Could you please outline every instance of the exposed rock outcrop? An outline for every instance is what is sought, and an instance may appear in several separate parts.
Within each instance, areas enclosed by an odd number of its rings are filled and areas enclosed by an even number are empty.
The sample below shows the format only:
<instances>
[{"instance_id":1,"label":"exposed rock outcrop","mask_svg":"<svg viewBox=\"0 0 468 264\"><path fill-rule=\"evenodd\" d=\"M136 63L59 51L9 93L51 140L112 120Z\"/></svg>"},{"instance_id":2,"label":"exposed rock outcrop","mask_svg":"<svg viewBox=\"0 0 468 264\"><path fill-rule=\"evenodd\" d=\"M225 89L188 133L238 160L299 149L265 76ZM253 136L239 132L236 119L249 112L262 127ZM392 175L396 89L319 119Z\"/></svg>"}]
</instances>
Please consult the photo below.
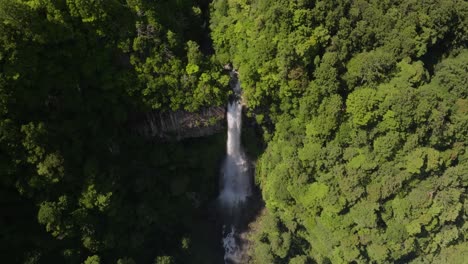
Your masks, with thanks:
<instances>
[{"instance_id":1,"label":"exposed rock outcrop","mask_svg":"<svg viewBox=\"0 0 468 264\"><path fill-rule=\"evenodd\" d=\"M180 140L188 138L194 138L212 135L225 130L225 107L209 107L196 112L190 112L181 110L164 112L154 111L145 114L144 118L138 122L134 128L140 134L150 139L165 140Z\"/></svg>"}]
</instances>

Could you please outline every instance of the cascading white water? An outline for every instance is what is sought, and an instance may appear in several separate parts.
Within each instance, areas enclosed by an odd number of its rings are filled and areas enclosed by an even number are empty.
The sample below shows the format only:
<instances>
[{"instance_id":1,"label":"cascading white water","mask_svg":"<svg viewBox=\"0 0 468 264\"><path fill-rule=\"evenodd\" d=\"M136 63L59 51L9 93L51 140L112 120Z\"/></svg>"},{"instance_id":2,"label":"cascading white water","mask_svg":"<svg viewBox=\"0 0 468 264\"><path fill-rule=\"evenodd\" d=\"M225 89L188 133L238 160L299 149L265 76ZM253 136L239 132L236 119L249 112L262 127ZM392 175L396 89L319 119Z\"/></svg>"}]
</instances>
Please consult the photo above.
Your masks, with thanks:
<instances>
[{"instance_id":1,"label":"cascading white water","mask_svg":"<svg viewBox=\"0 0 468 264\"><path fill-rule=\"evenodd\" d=\"M219 198L223 210L227 210L228 214L233 214L238 213L246 199L252 195L251 182L249 174L249 170L248 161L242 149L241 142L242 110L242 106L239 101L234 100L228 104L227 119L228 126L227 145L227 155L222 168L222 173L221 192ZM223 229L223 246L225 250L224 259L226 263L238 263L242 254L241 249L236 240L237 233L235 228L232 224L227 231L225 225ZM238 80L233 90L237 95L240 94L240 83Z\"/></svg>"},{"instance_id":2,"label":"cascading white water","mask_svg":"<svg viewBox=\"0 0 468 264\"><path fill-rule=\"evenodd\" d=\"M223 243L224 251L225 251L224 258L225 264L229 263L230 262L238 263L241 261L242 257L242 252L236 240L236 229L232 225L230 230L226 230L226 226L223 226L223 231L224 235L222 243Z\"/></svg>"},{"instance_id":3,"label":"cascading white water","mask_svg":"<svg viewBox=\"0 0 468 264\"><path fill-rule=\"evenodd\" d=\"M227 151L227 155L222 170L222 190L220 196L221 204L227 209L231 209L237 206L241 203L245 201L247 197L251 195L251 190L250 181L248 173L248 164L240 143L242 115L242 107L240 103L236 101L232 101L228 106L227 118L228 124Z\"/></svg>"}]
</instances>

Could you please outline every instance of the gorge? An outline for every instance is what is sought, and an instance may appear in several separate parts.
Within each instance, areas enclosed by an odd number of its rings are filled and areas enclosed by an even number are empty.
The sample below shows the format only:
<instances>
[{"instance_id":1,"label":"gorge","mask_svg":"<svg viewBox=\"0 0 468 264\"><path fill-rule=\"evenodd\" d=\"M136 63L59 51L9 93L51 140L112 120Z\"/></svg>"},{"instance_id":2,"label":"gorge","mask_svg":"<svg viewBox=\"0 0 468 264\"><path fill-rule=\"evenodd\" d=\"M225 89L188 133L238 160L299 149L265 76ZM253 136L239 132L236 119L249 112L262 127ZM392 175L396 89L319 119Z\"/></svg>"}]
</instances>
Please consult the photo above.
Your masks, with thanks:
<instances>
[{"instance_id":1,"label":"gorge","mask_svg":"<svg viewBox=\"0 0 468 264\"><path fill-rule=\"evenodd\" d=\"M468 2L459 0L391 1L367 0L188 0L166 1L134 0L91 1L87 0L0 0L0 209L0 258L3 263L138 264L192 264L431 263L467 264L468 245Z\"/></svg>"},{"instance_id":2,"label":"gorge","mask_svg":"<svg viewBox=\"0 0 468 264\"><path fill-rule=\"evenodd\" d=\"M241 90L240 87L240 81L236 80L233 88L235 95L227 105L227 121L228 127L227 134L227 154L222 168L221 185L221 191L218 199L225 219L223 227L223 245L225 252L224 259L226 263L239 263L242 258L242 250L237 231L239 223L238 218L241 216L242 210L245 210L248 197L252 195L252 181L249 169L249 162L242 148L241 143L242 113L242 106L239 100Z\"/></svg>"}]
</instances>

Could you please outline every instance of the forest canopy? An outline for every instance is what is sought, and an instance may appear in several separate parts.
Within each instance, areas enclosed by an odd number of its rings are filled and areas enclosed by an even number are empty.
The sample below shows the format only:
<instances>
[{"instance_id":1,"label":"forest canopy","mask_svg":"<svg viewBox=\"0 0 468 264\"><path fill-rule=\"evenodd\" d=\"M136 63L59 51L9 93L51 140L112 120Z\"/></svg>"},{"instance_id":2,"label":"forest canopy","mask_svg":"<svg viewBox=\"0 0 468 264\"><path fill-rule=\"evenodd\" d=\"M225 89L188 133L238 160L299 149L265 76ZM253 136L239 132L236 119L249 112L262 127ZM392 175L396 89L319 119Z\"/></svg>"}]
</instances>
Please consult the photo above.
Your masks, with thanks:
<instances>
[{"instance_id":1,"label":"forest canopy","mask_svg":"<svg viewBox=\"0 0 468 264\"><path fill-rule=\"evenodd\" d=\"M366 263L464 263L468 258L468 3L462 0L176 0L0 0L0 200L1 208L0 255L4 263L157 263L211 263L198 249L195 235L200 228L194 218L200 211L200 204L207 204L217 195L219 166L225 153L225 136L220 134L206 138L182 141L148 140L135 133L132 127L137 116L150 112L195 111L209 107L225 105L231 93L226 65L233 65L241 81L247 116L260 128L265 150L256 162L255 180L265 201L265 209L251 234L251 262L261 264Z\"/></svg>"},{"instance_id":2,"label":"forest canopy","mask_svg":"<svg viewBox=\"0 0 468 264\"><path fill-rule=\"evenodd\" d=\"M239 69L247 102L253 115L264 124L268 146L258 163L256 179L261 188L267 209L254 236L253 263L463 263L468 257L468 192L467 132L468 122L467 101L468 81L468 4L464 1L241 1L218 1L213 2L212 28L214 45L219 58L232 60Z\"/></svg>"},{"instance_id":3,"label":"forest canopy","mask_svg":"<svg viewBox=\"0 0 468 264\"><path fill-rule=\"evenodd\" d=\"M204 107L223 105L227 99L229 77L213 59L206 26L208 7L207 1L173 1L119 0L99 1L77 0L0 0L0 189L2 209L0 238L2 263L167 263L182 262L189 257L190 235L193 223L189 222L197 204L212 198L216 190L216 167L223 154L223 140L219 136L197 143L151 143L132 132L132 117L151 111L185 110L195 111ZM202 156L197 150L204 148Z\"/></svg>"}]
</instances>

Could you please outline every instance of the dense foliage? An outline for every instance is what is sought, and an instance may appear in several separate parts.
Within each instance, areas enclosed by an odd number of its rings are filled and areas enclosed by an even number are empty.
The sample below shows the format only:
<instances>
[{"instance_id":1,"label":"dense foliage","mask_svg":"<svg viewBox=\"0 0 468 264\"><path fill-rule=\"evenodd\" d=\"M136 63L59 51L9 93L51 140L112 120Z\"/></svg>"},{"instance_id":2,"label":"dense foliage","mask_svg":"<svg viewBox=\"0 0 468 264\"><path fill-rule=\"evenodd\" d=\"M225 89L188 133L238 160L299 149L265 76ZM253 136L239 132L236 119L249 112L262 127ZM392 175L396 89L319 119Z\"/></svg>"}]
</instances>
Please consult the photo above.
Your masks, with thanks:
<instances>
[{"instance_id":1,"label":"dense foliage","mask_svg":"<svg viewBox=\"0 0 468 264\"><path fill-rule=\"evenodd\" d=\"M0 0L0 193L2 213L0 217L0 255L4 263L158 263L212 263L208 256L201 255L207 234L197 219L201 207L216 196L218 166L224 154L224 135L180 142L149 142L133 132L134 117L148 111L197 110L204 107L224 104L227 99L229 77L221 67L231 61L239 72L249 112L264 129L264 140L269 145L258 161L256 179L266 203L266 209L255 225L251 255L253 263L465 263L468 255L468 2L461 0L195 0ZM249 153L255 155L259 152L252 134L245 141Z\"/></svg>"},{"instance_id":2,"label":"dense foliage","mask_svg":"<svg viewBox=\"0 0 468 264\"><path fill-rule=\"evenodd\" d=\"M245 0L217 0L213 2L212 28L215 47L219 60L231 60L239 70L247 102L256 116L267 128L274 124L274 136L267 134L268 147L258 163L257 176L268 211L260 220L254 236L253 263L464 263L468 258L468 129L468 3L464 1L381 1Z\"/></svg>"},{"instance_id":3,"label":"dense foliage","mask_svg":"<svg viewBox=\"0 0 468 264\"><path fill-rule=\"evenodd\" d=\"M163 110L185 109L192 111L204 106L224 104L227 96L229 78L207 53L202 53L200 46L206 42L206 1L168 1L124 0L95 1L79 0L0 0L0 188L2 209L0 243L2 263L141 263L168 263L189 257L192 213L198 205L215 195L217 167L224 151L223 138L217 137L197 143L150 144L131 132L130 117L152 109Z\"/></svg>"}]
</instances>

